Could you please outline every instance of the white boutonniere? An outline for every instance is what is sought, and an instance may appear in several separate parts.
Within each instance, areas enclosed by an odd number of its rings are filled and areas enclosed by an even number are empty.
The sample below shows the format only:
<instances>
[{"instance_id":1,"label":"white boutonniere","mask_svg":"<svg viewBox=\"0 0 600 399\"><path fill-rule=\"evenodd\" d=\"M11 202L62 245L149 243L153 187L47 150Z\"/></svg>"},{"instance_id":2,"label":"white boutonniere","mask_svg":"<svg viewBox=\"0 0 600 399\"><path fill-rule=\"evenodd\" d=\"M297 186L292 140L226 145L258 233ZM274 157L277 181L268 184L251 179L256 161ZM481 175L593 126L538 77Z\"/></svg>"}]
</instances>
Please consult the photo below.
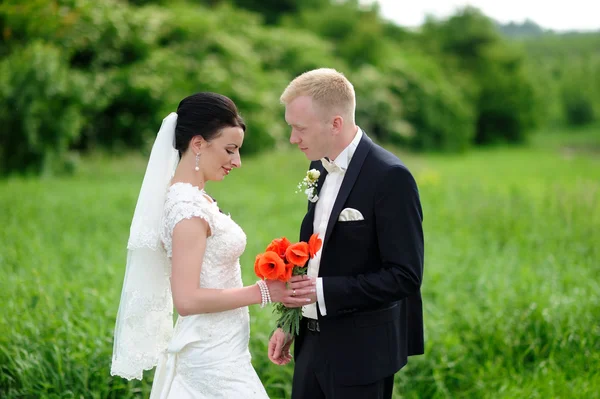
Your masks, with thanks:
<instances>
[{"instance_id":1,"label":"white boutonniere","mask_svg":"<svg viewBox=\"0 0 600 399\"><path fill-rule=\"evenodd\" d=\"M310 169L307 173L303 180L298 184L297 189L298 187L297 193L302 192L306 194L309 201L314 203L318 200L317 189L317 183L320 176L320 171L314 169Z\"/></svg>"}]
</instances>

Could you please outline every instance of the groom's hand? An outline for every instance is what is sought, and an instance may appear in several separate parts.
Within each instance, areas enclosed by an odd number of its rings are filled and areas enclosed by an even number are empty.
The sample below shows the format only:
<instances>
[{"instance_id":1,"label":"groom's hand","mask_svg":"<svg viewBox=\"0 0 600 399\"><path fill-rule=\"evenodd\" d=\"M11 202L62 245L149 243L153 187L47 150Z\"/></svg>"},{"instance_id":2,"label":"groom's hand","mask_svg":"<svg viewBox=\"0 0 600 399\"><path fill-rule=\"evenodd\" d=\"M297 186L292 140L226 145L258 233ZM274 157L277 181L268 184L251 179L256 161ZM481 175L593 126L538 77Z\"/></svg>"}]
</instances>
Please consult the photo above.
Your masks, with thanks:
<instances>
[{"instance_id":1,"label":"groom's hand","mask_svg":"<svg viewBox=\"0 0 600 399\"><path fill-rule=\"evenodd\" d=\"M303 275L297 275L299 276L294 276L289 280L288 289L289 296L281 301L287 308L295 308L314 303L317 301L316 284L316 278Z\"/></svg>"},{"instance_id":2,"label":"groom's hand","mask_svg":"<svg viewBox=\"0 0 600 399\"><path fill-rule=\"evenodd\" d=\"M285 365L289 363L292 359L290 348L293 341L293 336L287 336L279 327L273 334L269 342L268 349L268 356L271 361L275 364L280 365Z\"/></svg>"}]
</instances>

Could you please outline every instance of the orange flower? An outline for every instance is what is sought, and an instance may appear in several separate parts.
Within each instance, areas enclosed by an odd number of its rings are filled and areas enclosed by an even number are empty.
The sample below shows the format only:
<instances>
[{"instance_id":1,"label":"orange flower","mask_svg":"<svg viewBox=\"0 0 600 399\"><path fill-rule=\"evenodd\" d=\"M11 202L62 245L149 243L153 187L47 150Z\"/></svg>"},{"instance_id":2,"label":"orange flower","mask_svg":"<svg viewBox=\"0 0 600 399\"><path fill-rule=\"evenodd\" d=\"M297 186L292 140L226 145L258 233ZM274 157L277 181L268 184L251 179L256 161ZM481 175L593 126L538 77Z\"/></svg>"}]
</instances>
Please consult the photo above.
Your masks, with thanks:
<instances>
[{"instance_id":1,"label":"orange flower","mask_svg":"<svg viewBox=\"0 0 600 399\"><path fill-rule=\"evenodd\" d=\"M312 234L308 242L309 250L310 257L313 258L320 249L322 246L322 241L318 236L318 234Z\"/></svg>"},{"instance_id":2,"label":"orange flower","mask_svg":"<svg viewBox=\"0 0 600 399\"><path fill-rule=\"evenodd\" d=\"M273 280L280 279L286 272L285 268L286 266L284 262L276 252L268 251L264 253L257 256L255 262L255 273L259 278Z\"/></svg>"},{"instance_id":3,"label":"orange flower","mask_svg":"<svg viewBox=\"0 0 600 399\"><path fill-rule=\"evenodd\" d=\"M262 254L260 254L256 256L254 265L255 273L259 278L264 279L264 277L261 272L259 268L259 262L262 256Z\"/></svg>"},{"instance_id":4,"label":"orange flower","mask_svg":"<svg viewBox=\"0 0 600 399\"><path fill-rule=\"evenodd\" d=\"M286 251L286 258L288 262L299 267L303 267L309 259L309 245L305 242L299 242L289 246Z\"/></svg>"},{"instance_id":5,"label":"orange flower","mask_svg":"<svg viewBox=\"0 0 600 399\"><path fill-rule=\"evenodd\" d=\"M287 249L291 244L289 240L285 237L275 239L267 246L266 251L271 251L275 252L283 259L285 258L285 254Z\"/></svg>"},{"instance_id":6,"label":"orange flower","mask_svg":"<svg viewBox=\"0 0 600 399\"><path fill-rule=\"evenodd\" d=\"M288 264L285 264L285 273L281 276L280 276L279 280L283 282L288 282L291 278L293 274L294 265L290 263L286 263Z\"/></svg>"}]
</instances>

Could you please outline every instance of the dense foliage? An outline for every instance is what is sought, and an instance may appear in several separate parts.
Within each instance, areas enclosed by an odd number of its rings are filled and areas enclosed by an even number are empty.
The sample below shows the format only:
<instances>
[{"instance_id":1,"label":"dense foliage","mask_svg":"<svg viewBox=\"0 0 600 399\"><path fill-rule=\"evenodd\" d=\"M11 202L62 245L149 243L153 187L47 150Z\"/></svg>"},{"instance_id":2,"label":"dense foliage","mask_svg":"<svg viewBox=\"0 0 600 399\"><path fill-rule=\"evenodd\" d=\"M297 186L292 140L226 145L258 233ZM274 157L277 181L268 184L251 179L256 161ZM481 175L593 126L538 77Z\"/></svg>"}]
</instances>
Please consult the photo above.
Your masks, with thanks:
<instances>
[{"instance_id":1,"label":"dense foliage","mask_svg":"<svg viewBox=\"0 0 600 399\"><path fill-rule=\"evenodd\" d=\"M196 91L211 90L230 96L238 105L249 126L244 152L248 154L271 148L286 139L287 129L278 97L290 80L306 70L323 66L334 67L345 73L354 84L358 95L358 123L378 140L420 150L463 151L476 144L525 141L530 130L541 123L583 125L598 119L600 73L599 34L561 36L550 32L523 39L507 39L490 19L470 7L445 20L430 20L416 32L383 21L376 6L362 7L357 0L339 1L236 1L62 0L4 0L0 5L0 105L0 174L52 172L71 169L70 152L100 148L109 150L148 149L162 118L175 109L180 99Z\"/></svg>"}]
</instances>

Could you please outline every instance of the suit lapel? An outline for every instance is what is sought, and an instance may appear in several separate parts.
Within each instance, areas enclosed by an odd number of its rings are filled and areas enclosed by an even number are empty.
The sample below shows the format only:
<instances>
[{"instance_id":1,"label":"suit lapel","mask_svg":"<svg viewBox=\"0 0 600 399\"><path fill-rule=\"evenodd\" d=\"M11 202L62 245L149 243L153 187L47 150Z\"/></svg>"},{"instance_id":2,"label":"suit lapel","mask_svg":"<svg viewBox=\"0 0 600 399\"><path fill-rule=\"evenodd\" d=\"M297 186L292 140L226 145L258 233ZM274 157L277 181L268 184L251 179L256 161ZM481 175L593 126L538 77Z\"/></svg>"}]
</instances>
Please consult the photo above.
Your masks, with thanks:
<instances>
[{"instance_id":1,"label":"suit lapel","mask_svg":"<svg viewBox=\"0 0 600 399\"><path fill-rule=\"evenodd\" d=\"M334 226L339 216L351 190L353 187L359 174L365 159L371 148L372 142L363 131L363 136L357 147L346 172L337 196L328 222L325 236L325 240L323 244L323 250L324 250L331 235Z\"/></svg>"},{"instance_id":2,"label":"suit lapel","mask_svg":"<svg viewBox=\"0 0 600 399\"><path fill-rule=\"evenodd\" d=\"M315 169L319 170L320 174L317 184L316 190L317 192L317 196L319 195L327 174L328 174L327 170L324 169L321 162L317 161L315 161L314 169ZM313 202L309 201L308 211L310 212L312 211L314 217L314 211L314 210L316 206L316 202ZM311 220L315 218L310 218L312 219Z\"/></svg>"},{"instance_id":3,"label":"suit lapel","mask_svg":"<svg viewBox=\"0 0 600 399\"><path fill-rule=\"evenodd\" d=\"M313 234L314 230L314 215L316 206L316 202L308 201L308 208L307 213L304 218L302 223L301 228L300 240L308 242L309 238ZM317 186L316 188L318 196L323 185L327 172L319 161L315 161L310 165L309 169L316 169L320 171L320 176L317 182Z\"/></svg>"}]
</instances>

